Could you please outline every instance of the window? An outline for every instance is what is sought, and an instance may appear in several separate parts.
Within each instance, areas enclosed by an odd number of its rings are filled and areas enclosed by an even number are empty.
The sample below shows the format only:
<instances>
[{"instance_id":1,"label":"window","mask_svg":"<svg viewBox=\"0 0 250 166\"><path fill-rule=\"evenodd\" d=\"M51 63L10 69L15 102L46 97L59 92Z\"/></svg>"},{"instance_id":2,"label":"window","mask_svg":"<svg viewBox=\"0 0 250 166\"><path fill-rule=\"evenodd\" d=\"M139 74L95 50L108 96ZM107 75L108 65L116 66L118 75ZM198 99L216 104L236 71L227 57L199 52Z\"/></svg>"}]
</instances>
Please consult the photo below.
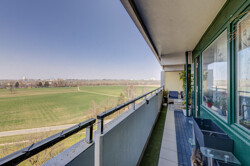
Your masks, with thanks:
<instances>
[{"instance_id":1,"label":"window","mask_svg":"<svg viewBox=\"0 0 250 166\"><path fill-rule=\"evenodd\" d=\"M250 129L250 13L246 15L238 22L236 28L237 26L236 33L237 31L236 40L236 57L237 63L236 67L237 73L237 99L236 110L237 116L236 114L237 120L236 118L237 123L238 123L247 128Z\"/></svg>"},{"instance_id":2,"label":"window","mask_svg":"<svg viewBox=\"0 0 250 166\"><path fill-rule=\"evenodd\" d=\"M202 56L202 80L203 78L202 87L202 92L203 92L202 96L203 104L220 117L225 120L227 120L227 79L228 81L227 74L227 31L225 30L214 42L209 45L207 49L203 51Z\"/></svg>"}]
</instances>

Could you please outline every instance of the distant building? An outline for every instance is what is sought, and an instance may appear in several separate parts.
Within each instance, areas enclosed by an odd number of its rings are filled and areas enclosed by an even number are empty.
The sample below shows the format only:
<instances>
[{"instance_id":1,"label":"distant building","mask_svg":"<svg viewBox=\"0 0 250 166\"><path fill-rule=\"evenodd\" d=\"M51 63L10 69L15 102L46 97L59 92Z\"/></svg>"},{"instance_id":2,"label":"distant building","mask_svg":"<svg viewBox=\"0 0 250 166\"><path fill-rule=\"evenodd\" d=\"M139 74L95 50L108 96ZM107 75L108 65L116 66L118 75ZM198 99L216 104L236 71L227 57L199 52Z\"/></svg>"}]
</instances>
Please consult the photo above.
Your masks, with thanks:
<instances>
[{"instance_id":1,"label":"distant building","mask_svg":"<svg viewBox=\"0 0 250 166\"><path fill-rule=\"evenodd\" d=\"M22 78L23 81L26 81L27 79L24 75Z\"/></svg>"}]
</instances>

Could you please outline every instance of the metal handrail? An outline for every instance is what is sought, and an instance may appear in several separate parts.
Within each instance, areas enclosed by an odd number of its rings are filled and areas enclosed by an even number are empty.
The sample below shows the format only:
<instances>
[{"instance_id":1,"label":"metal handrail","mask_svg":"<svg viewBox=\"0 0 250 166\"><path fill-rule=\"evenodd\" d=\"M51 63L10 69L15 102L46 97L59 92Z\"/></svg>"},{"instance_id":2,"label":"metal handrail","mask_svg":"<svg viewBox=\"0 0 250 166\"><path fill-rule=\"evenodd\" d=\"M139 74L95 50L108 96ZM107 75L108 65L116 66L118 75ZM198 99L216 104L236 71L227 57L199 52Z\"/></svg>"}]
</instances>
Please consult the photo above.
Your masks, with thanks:
<instances>
[{"instance_id":1,"label":"metal handrail","mask_svg":"<svg viewBox=\"0 0 250 166\"><path fill-rule=\"evenodd\" d=\"M218 132L207 130L202 130L200 131L213 134L223 135L227 135L229 134Z\"/></svg>"},{"instance_id":2,"label":"metal handrail","mask_svg":"<svg viewBox=\"0 0 250 166\"><path fill-rule=\"evenodd\" d=\"M134 110L135 108L135 102L140 99L144 97L146 101L147 105L149 102L150 101L146 99L146 96L155 92L157 96L158 92L159 89L160 91L164 88L162 87L160 87L156 89L142 95L136 98L126 102L113 108L102 113L98 115L97 114L98 124L98 129L101 134L103 133L103 129L104 121L103 123L104 118L108 116L125 107L131 104L133 104Z\"/></svg>"},{"instance_id":3,"label":"metal handrail","mask_svg":"<svg viewBox=\"0 0 250 166\"><path fill-rule=\"evenodd\" d=\"M86 142L88 143L92 143L93 141L93 125L96 121L96 119L92 118L69 128L58 133L40 141L20 150L13 153L0 159L0 165L16 165L25 160L42 151L61 141L66 138L79 131L85 128L86 128Z\"/></svg>"},{"instance_id":4,"label":"metal handrail","mask_svg":"<svg viewBox=\"0 0 250 166\"><path fill-rule=\"evenodd\" d=\"M246 93L250 93L250 91L237 91L239 92Z\"/></svg>"},{"instance_id":5,"label":"metal handrail","mask_svg":"<svg viewBox=\"0 0 250 166\"><path fill-rule=\"evenodd\" d=\"M213 88L216 90L216 89L227 90L226 88L222 88L212 87ZM246 93L250 93L250 91L237 91L239 92Z\"/></svg>"},{"instance_id":6,"label":"metal handrail","mask_svg":"<svg viewBox=\"0 0 250 166\"><path fill-rule=\"evenodd\" d=\"M249 107L250 109L250 105L244 104L241 105L242 116L244 120L245 118L245 109L243 108L247 107L245 108Z\"/></svg>"}]
</instances>

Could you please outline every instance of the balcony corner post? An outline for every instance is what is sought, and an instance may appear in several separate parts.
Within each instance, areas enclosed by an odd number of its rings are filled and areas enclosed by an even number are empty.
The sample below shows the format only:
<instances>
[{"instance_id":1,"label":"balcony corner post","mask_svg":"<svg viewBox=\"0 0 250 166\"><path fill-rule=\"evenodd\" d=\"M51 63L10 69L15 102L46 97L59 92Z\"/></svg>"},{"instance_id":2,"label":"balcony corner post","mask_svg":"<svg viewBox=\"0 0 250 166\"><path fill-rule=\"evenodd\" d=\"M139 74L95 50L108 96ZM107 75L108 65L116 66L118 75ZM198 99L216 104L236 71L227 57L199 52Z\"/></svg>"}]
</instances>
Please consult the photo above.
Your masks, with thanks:
<instances>
[{"instance_id":1,"label":"balcony corner post","mask_svg":"<svg viewBox=\"0 0 250 166\"><path fill-rule=\"evenodd\" d=\"M86 130L86 139L85 139L88 144L92 143L93 141L93 125L91 125L87 127Z\"/></svg>"},{"instance_id":2,"label":"balcony corner post","mask_svg":"<svg viewBox=\"0 0 250 166\"><path fill-rule=\"evenodd\" d=\"M133 102L132 105L132 109L135 110L135 102Z\"/></svg>"},{"instance_id":3,"label":"balcony corner post","mask_svg":"<svg viewBox=\"0 0 250 166\"><path fill-rule=\"evenodd\" d=\"M163 91L164 91L165 85L165 71L163 69L161 72L161 86Z\"/></svg>"},{"instance_id":4,"label":"balcony corner post","mask_svg":"<svg viewBox=\"0 0 250 166\"><path fill-rule=\"evenodd\" d=\"M103 118L99 119L98 120L98 132L99 134L103 134Z\"/></svg>"}]
</instances>

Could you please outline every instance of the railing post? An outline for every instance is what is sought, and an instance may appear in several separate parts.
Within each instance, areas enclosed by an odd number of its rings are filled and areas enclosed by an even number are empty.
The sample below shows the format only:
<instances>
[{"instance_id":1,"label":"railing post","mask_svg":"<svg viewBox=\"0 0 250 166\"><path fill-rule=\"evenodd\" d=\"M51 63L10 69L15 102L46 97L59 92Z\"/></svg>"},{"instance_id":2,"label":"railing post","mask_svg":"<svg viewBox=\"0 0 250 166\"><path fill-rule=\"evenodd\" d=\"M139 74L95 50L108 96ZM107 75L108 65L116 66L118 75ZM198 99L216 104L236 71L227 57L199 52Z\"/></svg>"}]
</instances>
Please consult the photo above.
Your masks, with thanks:
<instances>
[{"instance_id":1,"label":"railing post","mask_svg":"<svg viewBox=\"0 0 250 166\"><path fill-rule=\"evenodd\" d=\"M148 105L149 101L149 99L148 101L146 96L144 96L144 99Z\"/></svg>"},{"instance_id":2,"label":"railing post","mask_svg":"<svg viewBox=\"0 0 250 166\"><path fill-rule=\"evenodd\" d=\"M103 118L99 119L98 120L98 132L99 134L103 134Z\"/></svg>"},{"instance_id":3,"label":"railing post","mask_svg":"<svg viewBox=\"0 0 250 166\"><path fill-rule=\"evenodd\" d=\"M135 110L135 102L133 102L132 105L132 109Z\"/></svg>"},{"instance_id":4,"label":"railing post","mask_svg":"<svg viewBox=\"0 0 250 166\"><path fill-rule=\"evenodd\" d=\"M89 143L91 143L93 140L93 125L96 121L96 120L92 118L73 126L69 128L51 136L42 140L22 149L0 159L0 165L17 165L21 162L29 158L46 149L52 146L68 137L81 130L87 128L86 131L86 136L85 141Z\"/></svg>"},{"instance_id":5,"label":"railing post","mask_svg":"<svg viewBox=\"0 0 250 166\"><path fill-rule=\"evenodd\" d=\"M89 144L93 142L93 125L91 125L87 127L86 130L86 142Z\"/></svg>"}]
</instances>

